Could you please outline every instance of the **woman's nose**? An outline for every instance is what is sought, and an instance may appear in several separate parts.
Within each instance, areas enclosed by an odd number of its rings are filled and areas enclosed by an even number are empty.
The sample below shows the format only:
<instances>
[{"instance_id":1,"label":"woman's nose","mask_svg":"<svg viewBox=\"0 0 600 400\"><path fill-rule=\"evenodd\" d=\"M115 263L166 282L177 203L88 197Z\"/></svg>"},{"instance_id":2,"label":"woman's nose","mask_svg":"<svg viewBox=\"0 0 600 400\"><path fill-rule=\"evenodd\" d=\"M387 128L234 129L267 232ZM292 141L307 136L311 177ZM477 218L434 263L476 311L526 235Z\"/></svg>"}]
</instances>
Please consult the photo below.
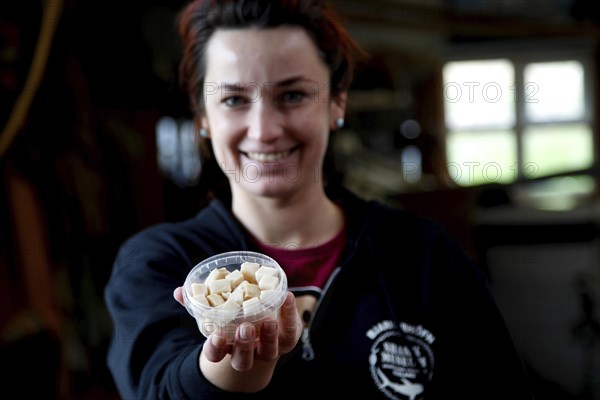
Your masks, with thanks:
<instances>
[{"instance_id":1,"label":"woman's nose","mask_svg":"<svg viewBox=\"0 0 600 400\"><path fill-rule=\"evenodd\" d=\"M266 142L274 141L282 135L283 131L282 120L280 112L272 105L268 103L268 100L259 100L254 105L248 119L247 135L250 138L261 141Z\"/></svg>"}]
</instances>

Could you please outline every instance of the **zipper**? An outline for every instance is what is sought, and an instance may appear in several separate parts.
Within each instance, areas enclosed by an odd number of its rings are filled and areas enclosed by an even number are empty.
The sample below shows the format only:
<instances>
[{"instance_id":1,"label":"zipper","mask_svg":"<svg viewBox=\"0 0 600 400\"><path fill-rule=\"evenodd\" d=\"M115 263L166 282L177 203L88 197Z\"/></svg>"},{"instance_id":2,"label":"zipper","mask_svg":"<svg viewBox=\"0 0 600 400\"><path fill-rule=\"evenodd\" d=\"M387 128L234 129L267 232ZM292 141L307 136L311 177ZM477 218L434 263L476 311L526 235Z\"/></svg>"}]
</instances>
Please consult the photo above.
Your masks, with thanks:
<instances>
[{"instance_id":1,"label":"zipper","mask_svg":"<svg viewBox=\"0 0 600 400\"><path fill-rule=\"evenodd\" d=\"M306 326L303 329L301 338L302 344L302 359L306 361L311 361L316 357L310 340L310 332L314 319L325 296L333 281L341 269L341 265L338 265L334 270L328 279L319 298L316 303L313 311ZM348 247L344 253L347 253L342 264L346 264L356 251L358 241L359 241L371 225L372 224L371 220L367 220L367 224L363 224L361 229L357 236L353 240L349 240Z\"/></svg>"},{"instance_id":2,"label":"zipper","mask_svg":"<svg viewBox=\"0 0 600 400\"><path fill-rule=\"evenodd\" d=\"M340 266L336 267L327 281L316 303L313 311L306 326L303 329L301 338L302 344L302 359L306 361L312 361L315 357L314 351L310 339L310 330L315 317L322 302L324 298L336 275L337 275L341 268Z\"/></svg>"},{"instance_id":3,"label":"zipper","mask_svg":"<svg viewBox=\"0 0 600 400\"><path fill-rule=\"evenodd\" d=\"M306 361L312 361L315 357L314 351L310 342L310 331L308 326L303 328L302 336L301 341L302 339L302 359Z\"/></svg>"}]
</instances>

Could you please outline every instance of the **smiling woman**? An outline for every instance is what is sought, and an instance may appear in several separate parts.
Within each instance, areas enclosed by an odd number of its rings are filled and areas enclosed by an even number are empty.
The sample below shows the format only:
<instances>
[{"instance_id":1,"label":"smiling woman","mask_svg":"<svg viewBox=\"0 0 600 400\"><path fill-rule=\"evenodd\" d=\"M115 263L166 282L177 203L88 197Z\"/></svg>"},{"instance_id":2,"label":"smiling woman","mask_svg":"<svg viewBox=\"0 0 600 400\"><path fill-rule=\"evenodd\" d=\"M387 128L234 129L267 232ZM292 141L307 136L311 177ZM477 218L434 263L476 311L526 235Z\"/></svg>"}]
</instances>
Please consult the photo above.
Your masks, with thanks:
<instances>
[{"instance_id":1,"label":"smiling woman","mask_svg":"<svg viewBox=\"0 0 600 400\"><path fill-rule=\"evenodd\" d=\"M209 162L225 181L225 192L215 190L213 200L192 219L150 227L128 239L117 259L104 295L116 328L107 362L123 398L280 398L288 393L294 398L315 396L315 387L325 396L354 397L359 386L368 399L433 399L457 396L463 399L530 399L529 392L519 357L480 270L438 225L416 214L364 200L322 177L329 139L343 124L354 56L360 52L338 21L329 2L317 0L227 0L219 2L196 0L183 9L179 23L184 52L180 70L203 146L210 152ZM195 265L209 257L233 251L264 253L281 265L290 289L277 315L260 320L259 326L245 323L228 333L225 325L214 328L205 338L183 306L182 285ZM259 278L255 284L248 281L243 293L224 279L192 294L202 304L219 295L221 306L243 309L247 301L263 301L251 296L251 285L265 286Z\"/></svg>"},{"instance_id":2,"label":"smiling woman","mask_svg":"<svg viewBox=\"0 0 600 400\"><path fill-rule=\"evenodd\" d=\"M364 54L341 25L331 8L321 6L314 2L255 2L246 4L230 2L213 4L198 1L190 3L180 15L180 34L184 44L180 70L181 83L189 94L191 108L195 115L198 128L210 134L209 118L214 118L216 123L235 116L238 125L242 118L259 118L258 123L276 123L273 118L261 120L260 112L268 114L268 106L293 116L302 126L325 114L316 106L337 105L342 107L329 117L332 121L325 121L331 129L337 127L335 121L343 120L346 91L351 83L354 66L353 57ZM215 149L207 140L201 138L200 143L205 172L212 178L207 180L215 191L224 186L229 192L229 184L223 184L226 175L241 184L285 174L287 181L298 179L321 181L323 162L315 160L302 166L290 158L284 166L280 164L278 174L274 169L276 165L261 166L261 162L285 155L293 148L291 139L287 145L279 142L280 149L267 142L266 148L255 149L256 144L246 144L247 149L239 148L249 162L241 167L224 158L216 158ZM293 32L283 43L279 34L282 27ZM272 135L274 130L262 130L259 135ZM257 125L248 125L254 135ZM236 40L247 37L253 39L249 42ZM326 128L321 140L328 140ZM327 143L320 143L324 151ZM211 142L222 139L211 137ZM212 108L210 117L207 107Z\"/></svg>"},{"instance_id":3,"label":"smiling woman","mask_svg":"<svg viewBox=\"0 0 600 400\"><path fill-rule=\"evenodd\" d=\"M315 193L323 191L323 185L314 179L314 170L321 162L326 150L329 131L335 129L335 120L343 117L345 109L345 93L328 102L329 70L319 56L316 46L304 29L297 27L278 27L266 29L223 30L215 32L208 43L206 55L206 82L218 82L220 89L217 93L205 95L204 112L200 123L209 133L216 160L223 171L239 171L241 175L228 174L234 204L248 204L248 196L320 198L326 200L325 196ZM290 172L298 179L288 179ZM255 223L249 222L244 225L254 227ZM244 220L248 214L240 213ZM334 225L334 231L338 230L340 226Z\"/></svg>"}]
</instances>

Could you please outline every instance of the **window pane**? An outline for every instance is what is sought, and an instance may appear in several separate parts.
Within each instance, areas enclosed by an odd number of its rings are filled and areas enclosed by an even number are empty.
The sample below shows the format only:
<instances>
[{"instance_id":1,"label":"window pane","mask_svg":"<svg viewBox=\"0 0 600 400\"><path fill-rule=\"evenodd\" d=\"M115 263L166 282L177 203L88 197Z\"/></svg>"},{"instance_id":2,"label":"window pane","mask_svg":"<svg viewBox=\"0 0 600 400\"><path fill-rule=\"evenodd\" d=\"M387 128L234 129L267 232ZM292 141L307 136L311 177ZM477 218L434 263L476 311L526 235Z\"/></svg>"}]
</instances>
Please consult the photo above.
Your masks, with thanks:
<instances>
[{"instance_id":1,"label":"window pane","mask_svg":"<svg viewBox=\"0 0 600 400\"><path fill-rule=\"evenodd\" d=\"M191 186L195 185L198 181L201 167L199 147L195 139L194 125L190 119L179 123L172 117L165 116L158 121L156 127L156 134L157 156L160 169L169 179L180 187Z\"/></svg>"},{"instance_id":2,"label":"window pane","mask_svg":"<svg viewBox=\"0 0 600 400\"><path fill-rule=\"evenodd\" d=\"M516 154L516 139L513 131L505 130L506 131L448 132L447 137L447 148L448 170L450 177L460 185L467 186L490 183L509 183L516 179L518 172Z\"/></svg>"},{"instance_id":3,"label":"window pane","mask_svg":"<svg viewBox=\"0 0 600 400\"><path fill-rule=\"evenodd\" d=\"M194 186L198 181L200 176L201 168L199 145L195 133L194 125L192 120L186 120L180 125L181 159L181 172L187 186Z\"/></svg>"},{"instance_id":4,"label":"window pane","mask_svg":"<svg viewBox=\"0 0 600 400\"><path fill-rule=\"evenodd\" d=\"M532 63L527 65L524 70L524 77L525 81L524 92L525 113L528 121L535 122L570 121L581 119L585 117L584 75L582 63L575 61L563 61L561 62L554 62Z\"/></svg>"},{"instance_id":5,"label":"window pane","mask_svg":"<svg viewBox=\"0 0 600 400\"><path fill-rule=\"evenodd\" d=\"M156 140L158 164L161 171L167 175L172 174L177 169L179 140L177 122L171 117L161 117L157 123L156 128Z\"/></svg>"},{"instance_id":6,"label":"window pane","mask_svg":"<svg viewBox=\"0 0 600 400\"><path fill-rule=\"evenodd\" d=\"M501 129L512 128L515 121L514 100L515 96L514 85L514 71L511 61L500 59L494 60L448 62L444 67L443 72L444 85L443 90L446 126L451 130L490 129Z\"/></svg>"},{"instance_id":7,"label":"window pane","mask_svg":"<svg viewBox=\"0 0 600 400\"><path fill-rule=\"evenodd\" d=\"M523 155L525 164L533 163L538 170L534 176L546 176L551 174L588 168L593 164L593 142L591 128L585 124L571 124L569 125L559 125L531 127L524 131L523 140Z\"/></svg>"}]
</instances>

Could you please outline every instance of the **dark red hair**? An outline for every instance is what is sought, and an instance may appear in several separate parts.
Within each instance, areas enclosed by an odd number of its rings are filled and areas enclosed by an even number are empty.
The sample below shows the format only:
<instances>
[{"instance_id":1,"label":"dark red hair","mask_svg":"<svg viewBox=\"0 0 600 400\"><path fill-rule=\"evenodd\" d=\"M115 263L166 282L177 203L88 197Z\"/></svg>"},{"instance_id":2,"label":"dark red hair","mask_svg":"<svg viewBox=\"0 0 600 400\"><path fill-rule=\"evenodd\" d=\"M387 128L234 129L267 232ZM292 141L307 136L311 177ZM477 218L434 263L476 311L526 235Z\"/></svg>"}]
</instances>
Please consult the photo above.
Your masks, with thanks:
<instances>
[{"instance_id":1,"label":"dark red hair","mask_svg":"<svg viewBox=\"0 0 600 400\"><path fill-rule=\"evenodd\" d=\"M204 107L202 102L206 69L205 51L211 35L219 28L240 28L249 27L268 28L286 25L302 27L313 40L330 72L330 95L334 98L342 92L347 90L351 84L354 66L354 53L361 50L344 29L329 2L322 0L198 0L194 0L182 9L178 18L179 34L184 48L179 71L180 82L188 94L192 111L198 117L202 112Z\"/></svg>"}]
</instances>

